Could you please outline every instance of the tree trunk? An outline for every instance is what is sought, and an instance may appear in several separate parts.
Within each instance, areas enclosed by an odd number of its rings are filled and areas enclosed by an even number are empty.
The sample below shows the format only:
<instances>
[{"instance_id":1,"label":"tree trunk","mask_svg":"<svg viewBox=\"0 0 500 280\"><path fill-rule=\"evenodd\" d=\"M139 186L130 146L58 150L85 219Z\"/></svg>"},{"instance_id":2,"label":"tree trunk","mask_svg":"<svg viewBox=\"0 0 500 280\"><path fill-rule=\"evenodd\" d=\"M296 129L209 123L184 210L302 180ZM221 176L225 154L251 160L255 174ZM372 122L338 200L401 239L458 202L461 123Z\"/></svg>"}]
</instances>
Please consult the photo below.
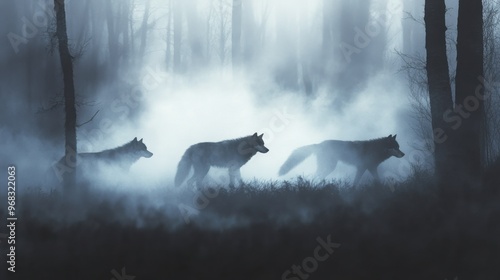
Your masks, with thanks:
<instances>
[{"instance_id":1,"label":"tree trunk","mask_svg":"<svg viewBox=\"0 0 500 280\"><path fill-rule=\"evenodd\" d=\"M169 0L168 3L167 25L166 40L166 65L167 69L171 69L171 47L172 19L172 0Z\"/></svg>"},{"instance_id":2,"label":"tree trunk","mask_svg":"<svg viewBox=\"0 0 500 280\"><path fill-rule=\"evenodd\" d=\"M203 51L203 28L200 14L198 11L199 2L196 0L191 0L187 3L189 3L191 8L186 10L188 29L188 35L191 53L191 64L190 66L192 71L196 71L200 70L203 65L205 65L205 59Z\"/></svg>"},{"instance_id":3,"label":"tree trunk","mask_svg":"<svg viewBox=\"0 0 500 280\"><path fill-rule=\"evenodd\" d=\"M304 92L307 96L312 97L313 90L313 86L311 74L311 70L312 58L309 44L312 40L306 27L306 17L300 13L300 7L297 7L297 13L299 16L299 22L298 26L299 34L299 41L298 45L299 49L299 62L301 70L301 74L302 84Z\"/></svg>"},{"instance_id":4,"label":"tree trunk","mask_svg":"<svg viewBox=\"0 0 500 280\"><path fill-rule=\"evenodd\" d=\"M453 108L452 101L452 95L449 76L449 70L446 49L446 34L445 18L446 8L444 0L425 0L425 14L424 18L426 30L426 56L427 66L426 64L429 93L432 124L435 147L434 158L436 175L442 186L442 188L453 175L450 169L449 155L450 137L451 130L449 123L446 123L443 116L446 111Z\"/></svg>"},{"instance_id":5,"label":"tree trunk","mask_svg":"<svg viewBox=\"0 0 500 280\"><path fill-rule=\"evenodd\" d=\"M323 4L322 9L322 49L323 55L327 58L331 57L331 53L333 50L331 33L332 35L332 2L329 0L323 0L322 3Z\"/></svg>"},{"instance_id":6,"label":"tree trunk","mask_svg":"<svg viewBox=\"0 0 500 280\"><path fill-rule=\"evenodd\" d=\"M108 43L109 57L108 70L112 73L113 77L117 75L117 69L119 69L118 62L119 57L118 36L115 24L115 15L113 12L113 4L111 0L106 0L106 19L108 35Z\"/></svg>"},{"instance_id":7,"label":"tree trunk","mask_svg":"<svg viewBox=\"0 0 500 280\"><path fill-rule=\"evenodd\" d=\"M254 12L255 7L251 1L247 1L245 7L242 12L242 20L243 54L245 67L253 70L252 64L255 58L259 40L257 35L256 28L256 20Z\"/></svg>"},{"instance_id":8,"label":"tree trunk","mask_svg":"<svg viewBox=\"0 0 500 280\"><path fill-rule=\"evenodd\" d=\"M457 156L459 160L458 172L467 176L466 180L462 180L462 183L470 183L479 182L482 168L481 151L481 136L484 112L484 89L481 82L483 76L483 25L482 0L460 0L459 5L457 51L456 92L455 104L455 108L465 111L462 124L457 130Z\"/></svg>"},{"instance_id":9,"label":"tree trunk","mask_svg":"<svg viewBox=\"0 0 500 280\"><path fill-rule=\"evenodd\" d=\"M275 48L276 52L275 59L275 80L279 86L286 90L297 91L299 78L298 68L299 64L298 57L298 38L296 30L298 26L297 17L297 13L294 13L285 17L281 16L281 11L289 9L290 3L286 2L280 2L277 6L275 17L276 17L276 37ZM280 49L285 45L287 49Z\"/></svg>"},{"instance_id":10,"label":"tree trunk","mask_svg":"<svg viewBox=\"0 0 500 280\"><path fill-rule=\"evenodd\" d=\"M150 6L150 0L146 0L145 8L142 20L141 31L141 38L140 53L139 53L141 60L144 59L147 41L148 26L148 22Z\"/></svg>"},{"instance_id":11,"label":"tree trunk","mask_svg":"<svg viewBox=\"0 0 500 280\"><path fill-rule=\"evenodd\" d=\"M218 51L220 59L221 66L221 70L223 68L225 63L226 57L226 42L228 39L226 35L226 19L224 13L224 8L222 0L219 0L218 7L219 14L220 18L219 25L219 51Z\"/></svg>"},{"instance_id":12,"label":"tree trunk","mask_svg":"<svg viewBox=\"0 0 500 280\"><path fill-rule=\"evenodd\" d=\"M335 67L337 72L331 82L331 87L343 93L336 100L334 109L340 111L344 109L346 103L350 103L366 86L368 81L374 72L372 69L373 63L373 56L380 57L384 54L380 53L373 54L372 50L376 47L372 38L366 34L365 29L370 20L370 9L373 1L363 0L342 0L340 4L340 23L339 27L340 41L338 44L340 53L337 58L339 67ZM333 26L339 20L335 17L329 20L335 21Z\"/></svg>"},{"instance_id":13,"label":"tree trunk","mask_svg":"<svg viewBox=\"0 0 500 280\"><path fill-rule=\"evenodd\" d=\"M233 72L238 68L240 64L241 54L241 26L242 4L242 0L233 0L232 13L232 60Z\"/></svg>"},{"instance_id":14,"label":"tree trunk","mask_svg":"<svg viewBox=\"0 0 500 280\"><path fill-rule=\"evenodd\" d=\"M174 9L173 13L174 29L174 40L173 69L175 73L181 73L181 50L182 28L182 0L174 0Z\"/></svg>"},{"instance_id":15,"label":"tree trunk","mask_svg":"<svg viewBox=\"0 0 500 280\"><path fill-rule=\"evenodd\" d=\"M131 7L130 0L125 0L121 2L122 10L122 25L121 25L123 37L123 60L127 63L125 64L127 65L123 67L128 67L130 62L130 46L132 45L130 39L129 26L129 22L131 19L130 13Z\"/></svg>"},{"instance_id":16,"label":"tree trunk","mask_svg":"<svg viewBox=\"0 0 500 280\"><path fill-rule=\"evenodd\" d=\"M65 0L54 0L54 8L56 13L57 27L56 31L58 43L61 65L63 73L65 109L65 158L66 168L67 172L64 173L63 177L65 189L68 189L75 185L77 157L76 126L75 90L74 88L72 59L68 45L68 40L66 27L65 4Z\"/></svg>"}]
</instances>

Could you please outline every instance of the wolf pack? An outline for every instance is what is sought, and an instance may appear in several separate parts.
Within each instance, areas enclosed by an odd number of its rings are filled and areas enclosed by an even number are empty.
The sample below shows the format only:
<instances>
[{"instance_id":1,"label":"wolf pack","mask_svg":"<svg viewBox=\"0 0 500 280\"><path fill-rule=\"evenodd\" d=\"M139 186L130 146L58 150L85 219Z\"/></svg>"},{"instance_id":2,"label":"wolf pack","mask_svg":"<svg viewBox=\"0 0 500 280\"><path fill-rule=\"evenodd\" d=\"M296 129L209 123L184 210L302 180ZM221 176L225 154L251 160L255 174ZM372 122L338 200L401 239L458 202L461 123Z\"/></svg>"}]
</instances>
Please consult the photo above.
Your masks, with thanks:
<instances>
[{"instance_id":1,"label":"wolf pack","mask_svg":"<svg viewBox=\"0 0 500 280\"><path fill-rule=\"evenodd\" d=\"M296 148L281 166L278 172L278 176L283 176L296 167L307 158L314 155L317 161L317 169L314 176L319 179L324 179L334 171L339 161L356 167L356 174L352 185L357 185L364 173L368 171L376 181L381 181L377 169L380 164L392 156L400 158L406 155L401 151L395 135L390 135L386 137L362 141L351 141L329 140ZM254 156L258 153L266 154L269 150L264 143L263 134L254 133L254 134L234 139L217 142L201 142L190 146L183 154L178 164L174 180L174 185L179 188L185 181L188 186L195 186L201 188L204 180L211 167L224 168L228 170L229 180L229 186L233 187L242 183L240 169ZM130 142L116 148L93 153L79 153L77 158L83 169L95 168L100 165L113 166L125 172L137 161L141 158L149 158L154 155L147 148L142 139L137 140L137 136ZM63 157L55 166L64 166ZM192 169L192 176L187 179Z\"/></svg>"}]
</instances>

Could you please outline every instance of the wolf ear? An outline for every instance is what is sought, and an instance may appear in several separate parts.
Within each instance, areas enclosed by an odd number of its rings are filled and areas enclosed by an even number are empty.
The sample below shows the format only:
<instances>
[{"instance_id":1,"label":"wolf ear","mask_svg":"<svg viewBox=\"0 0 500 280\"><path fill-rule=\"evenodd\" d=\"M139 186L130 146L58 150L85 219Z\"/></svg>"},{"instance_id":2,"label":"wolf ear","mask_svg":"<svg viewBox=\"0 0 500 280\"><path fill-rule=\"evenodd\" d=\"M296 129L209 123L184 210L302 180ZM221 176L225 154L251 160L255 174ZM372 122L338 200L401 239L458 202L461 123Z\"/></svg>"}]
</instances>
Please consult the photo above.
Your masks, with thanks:
<instances>
[{"instance_id":1,"label":"wolf ear","mask_svg":"<svg viewBox=\"0 0 500 280\"><path fill-rule=\"evenodd\" d=\"M137 138L136 136L133 140L133 142L137 142Z\"/></svg>"},{"instance_id":2,"label":"wolf ear","mask_svg":"<svg viewBox=\"0 0 500 280\"><path fill-rule=\"evenodd\" d=\"M388 137L388 138L392 138L392 134L391 133Z\"/></svg>"},{"instance_id":3,"label":"wolf ear","mask_svg":"<svg viewBox=\"0 0 500 280\"><path fill-rule=\"evenodd\" d=\"M142 137L139 141L141 144L143 142L143 138Z\"/></svg>"},{"instance_id":4,"label":"wolf ear","mask_svg":"<svg viewBox=\"0 0 500 280\"><path fill-rule=\"evenodd\" d=\"M251 136L256 137L257 137L257 132L256 132Z\"/></svg>"},{"instance_id":5,"label":"wolf ear","mask_svg":"<svg viewBox=\"0 0 500 280\"><path fill-rule=\"evenodd\" d=\"M396 139L397 134L396 133L393 137L393 139Z\"/></svg>"},{"instance_id":6,"label":"wolf ear","mask_svg":"<svg viewBox=\"0 0 500 280\"><path fill-rule=\"evenodd\" d=\"M263 137L263 132L262 134L258 136L258 137L262 139Z\"/></svg>"}]
</instances>

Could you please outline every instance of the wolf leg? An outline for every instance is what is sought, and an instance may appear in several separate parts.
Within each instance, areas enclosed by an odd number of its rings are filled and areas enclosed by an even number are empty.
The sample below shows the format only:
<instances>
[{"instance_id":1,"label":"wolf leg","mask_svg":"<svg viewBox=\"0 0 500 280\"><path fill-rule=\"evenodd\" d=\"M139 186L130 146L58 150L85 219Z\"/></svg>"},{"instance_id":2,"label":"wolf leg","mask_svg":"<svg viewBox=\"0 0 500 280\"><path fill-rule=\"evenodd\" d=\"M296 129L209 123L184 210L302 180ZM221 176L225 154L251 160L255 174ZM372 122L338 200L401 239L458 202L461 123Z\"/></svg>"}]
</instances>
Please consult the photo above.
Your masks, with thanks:
<instances>
[{"instance_id":1,"label":"wolf leg","mask_svg":"<svg viewBox=\"0 0 500 280\"><path fill-rule=\"evenodd\" d=\"M234 187L235 180L237 181L237 185L240 186L242 182L241 177L240 169L239 167L237 168L229 168L229 181L230 179L229 185L230 187Z\"/></svg>"},{"instance_id":2,"label":"wolf leg","mask_svg":"<svg viewBox=\"0 0 500 280\"><path fill-rule=\"evenodd\" d=\"M193 164L194 170L194 172L192 176L187 182L188 186L192 186L195 181L198 188L202 188L202 182L204 178L208 172L210 168L210 165L197 162L198 163Z\"/></svg>"},{"instance_id":3,"label":"wolf leg","mask_svg":"<svg viewBox=\"0 0 500 280\"><path fill-rule=\"evenodd\" d=\"M357 170L355 178L353 184L353 186L357 186L362 176L366 170L366 168L362 168L358 167Z\"/></svg>"},{"instance_id":4,"label":"wolf leg","mask_svg":"<svg viewBox=\"0 0 500 280\"><path fill-rule=\"evenodd\" d=\"M380 183L381 182L377 169L377 167L371 167L370 169L369 167L369 172L371 173L374 178L376 183Z\"/></svg>"},{"instance_id":5,"label":"wolf leg","mask_svg":"<svg viewBox=\"0 0 500 280\"><path fill-rule=\"evenodd\" d=\"M323 154L317 154L317 166L316 177L320 179L324 179L332 172L333 172L336 167L338 160L334 158L334 159L328 157L327 155Z\"/></svg>"},{"instance_id":6,"label":"wolf leg","mask_svg":"<svg viewBox=\"0 0 500 280\"><path fill-rule=\"evenodd\" d=\"M336 167L336 164L333 164L333 167L330 163L330 165L324 166L318 166L318 168L316 173L316 177L320 179L325 179L329 174L333 172Z\"/></svg>"}]
</instances>

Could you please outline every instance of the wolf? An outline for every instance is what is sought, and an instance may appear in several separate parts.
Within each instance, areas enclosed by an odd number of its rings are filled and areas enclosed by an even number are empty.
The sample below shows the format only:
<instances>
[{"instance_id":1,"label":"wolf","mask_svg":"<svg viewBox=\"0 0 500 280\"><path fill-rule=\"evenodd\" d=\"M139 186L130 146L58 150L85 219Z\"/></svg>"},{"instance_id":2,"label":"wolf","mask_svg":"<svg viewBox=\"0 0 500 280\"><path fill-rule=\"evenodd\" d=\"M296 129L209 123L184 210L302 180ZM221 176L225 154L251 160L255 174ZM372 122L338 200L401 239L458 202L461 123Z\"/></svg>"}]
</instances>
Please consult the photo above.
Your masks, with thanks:
<instances>
[{"instance_id":1,"label":"wolf","mask_svg":"<svg viewBox=\"0 0 500 280\"><path fill-rule=\"evenodd\" d=\"M74 167L87 174L98 172L101 167L105 166L115 168L119 171L127 172L134 163L142 157L147 158L151 158L154 154L148 150L142 139L138 140L136 136L133 140L119 147L98 152L84 153L78 153L76 164L74 162L74 158L69 158L63 157L52 166L60 182L64 173L72 171Z\"/></svg>"},{"instance_id":2,"label":"wolf","mask_svg":"<svg viewBox=\"0 0 500 280\"><path fill-rule=\"evenodd\" d=\"M280 176L284 175L312 154L315 154L317 158L317 166L316 177L323 179L334 171L339 160L345 163L356 166L357 170L353 185L357 185L363 174L368 170L372 175L376 181L380 181L377 169L380 163L393 156L400 158L405 155L400 149L396 137L391 134L387 137L363 141L350 141L328 140L322 142L318 144L304 146L296 149L292 153L280 168L279 173Z\"/></svg>"},{"instance_id":3,"label":"wolf","mask_svg":"<svg viewBox=\"0 0 500 280\"><path fill-rule=\"evenodd\" d=\"M235 139L218 142L204 142L195 144L191 146L186 150L178 164L177 170L174 181L176 187L180 186L184 181L193 166L194 172L192 177L188 179L187 184L192 185L196 181L197 186L200 187L203 180L211 166L217 167L228 168L230 182L229 185L233 187L236 179L241 184L241 177L240 168L246 163L258 152L262 153L266 153L270 150L265 146L263 139L263 134L259 135L255 134L248 136Z\"/></svg>"}]
</instances>

